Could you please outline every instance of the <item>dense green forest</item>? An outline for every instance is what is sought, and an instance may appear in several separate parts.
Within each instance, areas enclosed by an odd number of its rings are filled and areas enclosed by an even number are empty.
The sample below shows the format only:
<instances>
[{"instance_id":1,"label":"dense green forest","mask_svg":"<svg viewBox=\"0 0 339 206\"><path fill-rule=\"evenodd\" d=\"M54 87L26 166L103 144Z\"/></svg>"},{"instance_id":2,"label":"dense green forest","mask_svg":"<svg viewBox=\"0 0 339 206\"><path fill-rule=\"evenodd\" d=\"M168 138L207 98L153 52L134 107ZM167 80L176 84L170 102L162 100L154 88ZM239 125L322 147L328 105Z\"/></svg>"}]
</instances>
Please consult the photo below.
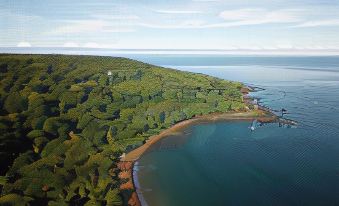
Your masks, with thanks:
<instances>
[{"instance_id":1,"label":"dense green forest","mask_svg":"<svg viewBox=\"0 0 339 206\"><path fill-rule=\"evenodd\" d=\"M0 205L123 205L129 193L119 191L120 182L117 176L118 172L117 165L120 155L142 144L149 137L169 127L177 122L202 114L245 109L240 91L242 84L227 81L205 75L179 71L155 66L124 58L84 56L44 55L11 55L1 54L0 59L0 155L1 167L0 188L1 192Z\"/></svg>"}]
</instances>

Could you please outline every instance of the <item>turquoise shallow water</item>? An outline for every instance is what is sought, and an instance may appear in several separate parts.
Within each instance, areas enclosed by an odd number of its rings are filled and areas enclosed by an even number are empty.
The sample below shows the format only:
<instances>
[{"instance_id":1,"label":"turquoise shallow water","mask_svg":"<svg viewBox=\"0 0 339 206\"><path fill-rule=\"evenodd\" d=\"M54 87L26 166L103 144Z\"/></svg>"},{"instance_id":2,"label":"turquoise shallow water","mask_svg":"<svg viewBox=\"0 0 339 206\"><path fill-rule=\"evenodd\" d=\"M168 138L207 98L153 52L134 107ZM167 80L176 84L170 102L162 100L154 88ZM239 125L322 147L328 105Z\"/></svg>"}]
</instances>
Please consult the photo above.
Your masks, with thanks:
<instances>
[{"instance_id":1,"label":"turquoise shallow water","mask_svg":"<svg viewBox=\"0 0 339 206\"><path fill-rule=\"evenodd\" d=\"M299 122L298 128L282 128L275 124L268 124L261 127L252 132L248 129L250 122L223 122L195 125L185 129L184 133L176 137L170 137L160 142L158 146L140 159L137 174L143 196L147 205L282 205L339 205L339 57L233 57L213 56L203 57L204 61L198 60L198 56L161 56L137 56L133 57L151 63L168 66L182 70L203 73L227 79L241 81L251 85L258 86L265 89L251 94L259 99L262 104L276 110L283 108L289 110L286 116ZM178 145L177 138L185 140Z\"/></svg>"}]
</instances>

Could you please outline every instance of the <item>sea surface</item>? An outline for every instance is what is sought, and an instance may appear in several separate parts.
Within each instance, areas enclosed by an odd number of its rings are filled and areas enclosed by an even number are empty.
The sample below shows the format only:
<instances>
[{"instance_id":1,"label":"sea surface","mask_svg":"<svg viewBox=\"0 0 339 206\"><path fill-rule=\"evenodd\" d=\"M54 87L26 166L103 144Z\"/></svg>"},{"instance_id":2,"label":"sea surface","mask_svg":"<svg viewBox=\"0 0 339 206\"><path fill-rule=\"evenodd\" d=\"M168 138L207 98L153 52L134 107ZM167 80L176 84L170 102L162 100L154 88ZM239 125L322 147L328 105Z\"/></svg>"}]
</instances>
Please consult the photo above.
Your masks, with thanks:
<instances>
[{"instance_id":1,"label":"sea surface","mask_svg":"<svg viewBox=\"0 0 339 206\"><path fill-rule=\"evenodd\" d=\"M251 122L224 122L201 124L190 126L180 133L164 139L153 149L142 157L135 168L139 192L142 196L144 205L154 206L209 205L258 205L263 206L267 205L282 206L305 205L309 206L316 205L339 205L339 57L291 57L245 56L201 55L129 55L128 57L154 64L191 72L202 73L229 80L240 81L252 86L256 86L265 89L251 94L254 97L259 99L260 104L270 107L278 113L283 108L289 112L283 116L297 121L299 126L290 128L285 126L281 127L277 124L267 124L250 131Z\"/></svg>"}]
</instances>

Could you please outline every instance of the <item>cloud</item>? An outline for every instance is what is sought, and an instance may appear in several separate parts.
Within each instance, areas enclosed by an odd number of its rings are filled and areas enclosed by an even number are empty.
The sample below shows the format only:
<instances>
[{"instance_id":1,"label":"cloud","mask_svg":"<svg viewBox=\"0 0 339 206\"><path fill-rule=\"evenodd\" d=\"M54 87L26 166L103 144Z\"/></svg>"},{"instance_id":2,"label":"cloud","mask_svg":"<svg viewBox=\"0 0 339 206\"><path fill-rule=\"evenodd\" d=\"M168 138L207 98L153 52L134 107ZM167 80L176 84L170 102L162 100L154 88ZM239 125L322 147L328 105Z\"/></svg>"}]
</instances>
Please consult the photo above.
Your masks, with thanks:
<instances>
[{"instance_id":1,"label":"cloud","mask_svg":"<svg viewBox=\"0 0 339 206\"><path fill-rule=\"evenodd\" d=\"M57 34L88 33L108 33L135 32L137 27L141 27L157 29L197 29L220 28L225 28L252 25L289 23L302 22L304 14L302 9L291 9L269 10L261 8L243 8L245 9L225 10L218 14L219 20L217 19L213 22L208 22L194 19L190 20L182 20L171 24L162 22L154 23L142 20L138 15L95 15L91 17L94 19L82 20L62 21L66 24L57 28L48 34ZM196 14L203 13L202 11L194 10L154 10L155 12L167 14ZM198 0L202 2L207 0Z\"/></svg>"},{"instance_id":2,"label":"cloud","mask_svg":"<svg viewBox=\"0 0 339 206\"><path fill-rule=\"evenodd\" d=\"M329 26L339 26L339 19L330 19L328 20L311 21L308 21L301 24L293 26L291 27L297 28L308 27L312 27Z\"/></svg>"},{"instance_id":3,"label":"cloud","mask_svg":"<svg viewBox=\"0 0 339 206\"><path fill-rule=\"evenodd\" d=\"M52 32L50 33L58 34L75 33L92 32L102 30L103 28L106 24L104 21L98 20L81 20L77 21L71 21L70 24L63 26L61 26L57 28Z\"/></svg>"},{"instance_id":4,"label":"cloud","mask_svg":"<svg viewBox=\"0 0 339 206\"><path fill-rule=\"evenodd\" d=\"M84 48L107 48L105 49L110 48L116 48L117 42L106 42L108 43L104 42L99 43L93 42L88 42L83 45L81 46Z\"/></svg>"},{"instance_id":5,"label":"cloud","mask_svg":"<svg viewBox=\"0 0 339 206\"><path fill-rule=\"evenodd\" d=\"M64 47L73 48L78 47L80 46L76 43L72 42L67 42L62 46Z\"/></svg>"},{"instance_id":6,"label":"cloud","mask_svg":"<svg viewBox=\"0 0 339 206\"><path fill-rule=\"evenodd\" d=\"M191 0L194 2L220 2L220 0Z\"/></svg>"},{"instance_id":7,"label":"cloud","mask_svg":"<svg viewBox=\"0 0 339 206\"><path fill-rule=\"evenodd\" d=\"M247 9L230 10L226 10L220 13L219 16L220 17L226 21L233 21L248 22L253 25L256 21L258 24L267 23L282 23L297 22L302 20L301 17L301 11L303 10L290 9L286 9L269 11L265 9L257 8L245 8Z\"/></svg>"},{"instance_id":8,"label":"cloud","mask_svg":"<svg viewBox=\"0 0 339 206\"><path fill-rule=\"evenodd\" d=\"M301 22L303 18L302 17L302 10L290 9L277 10L269 11L265 9L257 8L250 8L248 9L230 10L226 10L220 13L219 16L223 21L216 23L206 23L205 21L193 20L187 20L174 24L161 24L143 23L139 23L138 26L150 28L167 29L194 29L217 28L224 28L241 26L252 25L256 25L276 23L288 23Z\"/></svg>"},{"instance_id":9,"label":"cloud","mask_svg":"<svg viewBox=\"0 0 339 206\"><path fill-rule=\"evenodd\" d=\"M204 25L206 25L204 21L194 20L185 20L187 21L183 21L183 22L171 25L161 24L143 23L138 24L138 26L146 27L149 28L166 29L182 29L199 28L203 28Z\"/></svg>"},{"instance_id":10,"label":"cloud","mask_svg":"<svg viewBox=\"0 0 339 206\"><path fill-rule=\"evenodd\" d=\"M139 20L140 18L139 16L135 15L93 15L94 18L102 19L107 20Z\"/></svg>"},{"instance_id":11,"label":"cloud","mask_svg":"<svg viewBox=\"0 0 339 206\"><path fill-rule=\"evenodd\" d=\"M32 15L27 15L23 13L25 12L15 12L5 9L0 9L0 17L3 19L9 19L13 21L22 22L29 22L37 20L41 20L42 18L40 16Z\"/></svg>"},{"instance_id":12,"label":"cloud","mask_svg":"<svg viewBox=\"0 0 339 206\"><path fill-rule=\"evenodd\" d=\"M83 33L95 33L108 32L112 33L119 32L133 32L136 30L129 28L123 28L121 24L118 24L118 22L113 22L102 20L76 20L72 21L63 21L66 22L66 25L58 27L54 30L53 30L47 33L50 34L55 34L59 35L62 34Z\"/></svg>"},{"instance_id":13,"label":"cloud","mask_svg":"<svg viewBox=\"0 0 339 206\"><path fill-rule=\"evenodd\" d=\"M173 14L198 14L203 13L205 12L194 10L156 10L154 11L158 13Z\"/></svg>"},{"instance_id":14,"label":"cloud","mask_svg":"<svg viewBox=\"0 0 339 206\"><path fill-rule=\"evenodd\" d=\"M87 43L82 47L89 48L102 48L104 47L99 45L99 44L93 42L89 42Z\"/></svg>"},{"instance_id":15,"label":"cloud","mask_svg":"<svg viewBox=\"0 0 339 206\"><path fill-rule=\"evenodd\" d=\"M127 28L120 28L122 29L117 28L114 28L110 29L105 29L104 32L113 33L128 33L137 31L135 29Z\"/></svg>"},{"instance_id":16,"label":"cloud","mask_svg":"<svg viewBox=\"0 0 339 206\"><path fill-rule=\"evenodd\" d=\"M17 45L17 47L31 47L31 44L28 42L19 42Z\"/></svg>"}]
</instances>

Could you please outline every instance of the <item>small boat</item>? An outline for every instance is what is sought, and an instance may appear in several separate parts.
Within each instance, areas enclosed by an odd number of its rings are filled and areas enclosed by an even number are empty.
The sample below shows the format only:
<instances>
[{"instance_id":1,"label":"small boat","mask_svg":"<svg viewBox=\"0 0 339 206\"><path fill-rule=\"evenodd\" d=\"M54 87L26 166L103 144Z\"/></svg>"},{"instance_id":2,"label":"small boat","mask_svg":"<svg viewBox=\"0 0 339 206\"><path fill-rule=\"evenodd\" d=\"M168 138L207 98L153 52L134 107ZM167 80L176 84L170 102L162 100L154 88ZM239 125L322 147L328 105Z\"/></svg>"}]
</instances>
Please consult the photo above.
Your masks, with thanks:
<instances>
[{"instance_id":1,"label":"small boat","mask_svg":"<svg viewBox=\"0 0 339 206\"><path fill-rule=\"evenodd\" d=\"M256 118L255 121L254 119L251 125L250 130L253 131L256 129L257 122Z\"/></svg>"}]
</instances>

